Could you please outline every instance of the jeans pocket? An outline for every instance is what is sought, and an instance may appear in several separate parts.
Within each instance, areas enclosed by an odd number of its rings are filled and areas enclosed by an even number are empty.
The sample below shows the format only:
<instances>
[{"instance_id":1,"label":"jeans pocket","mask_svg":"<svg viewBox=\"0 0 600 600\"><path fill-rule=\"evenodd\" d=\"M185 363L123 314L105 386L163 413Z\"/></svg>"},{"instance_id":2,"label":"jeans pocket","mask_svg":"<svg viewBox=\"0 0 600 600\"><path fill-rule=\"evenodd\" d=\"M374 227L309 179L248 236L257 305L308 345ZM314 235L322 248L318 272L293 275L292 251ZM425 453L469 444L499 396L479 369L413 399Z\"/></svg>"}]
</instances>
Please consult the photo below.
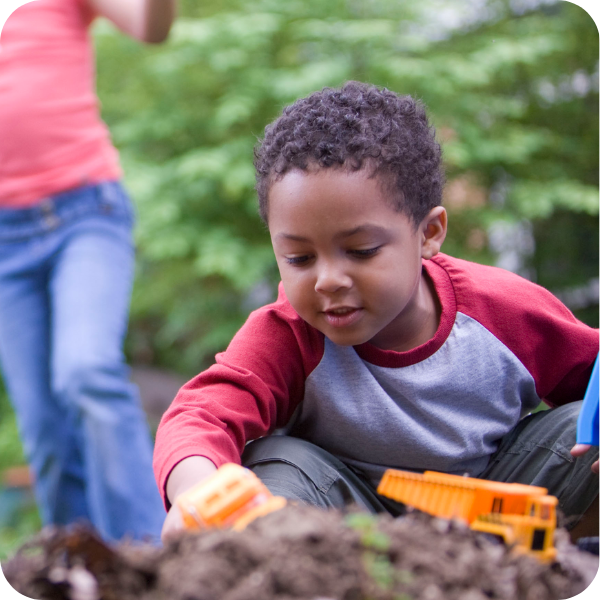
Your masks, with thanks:
<instances>
[{"instance_id":1,"label":"jeans pocket","mask_svg":"<svg viewBox=\"0 0 600 600\"><path fill-rule=\"evenodd\" d=\"M114 218L131 226L135 223L135 213L133 205L129 196L123 185L117 181L99 183L96 188L98 205L101 214L107 217Z\"/></svg>"}]
</instances>

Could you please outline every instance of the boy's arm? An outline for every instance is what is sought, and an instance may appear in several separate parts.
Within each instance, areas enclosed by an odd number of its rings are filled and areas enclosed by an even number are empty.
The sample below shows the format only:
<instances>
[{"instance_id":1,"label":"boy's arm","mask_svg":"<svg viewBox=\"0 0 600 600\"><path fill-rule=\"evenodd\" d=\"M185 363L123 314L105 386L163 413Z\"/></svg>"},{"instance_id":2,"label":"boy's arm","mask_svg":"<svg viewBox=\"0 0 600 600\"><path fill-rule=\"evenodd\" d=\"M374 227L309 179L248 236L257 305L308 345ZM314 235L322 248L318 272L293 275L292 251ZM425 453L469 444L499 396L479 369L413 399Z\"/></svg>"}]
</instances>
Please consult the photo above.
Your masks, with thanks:
<instances>
[{"instance_id":1,"label":"boy's arm","mask_svg":"<svg viewBox=\"0 0 600 600\"><path fill-rule=\"evenodd\" d=\"M209 473L205 468L218 467L227 462L239 462L246 442L266 435L275 428L285 426L303 396L305 380L323 357L323 335L311 328L296 315L284 299L275 304L255 312L236 335L225 352L217 356L217 363L183 386L161 420L156 437L154 456L155 475L167 509L170 509L175 497ZM211 462L196 473L194 463L202 457Z\"/></svg>"},{"instance_id":2,"label":"boy's arm","mask_svg":"<svg viewBox=\"0 0 600 600\"><path fill-rule=\"evenodd\" d=\"M299 400L292 387L303 389L302 375L291 373L283 359L281 365L265 357L263 370L254 369L245 362L232 360L226 364L220 363L213 366L183 386L163 416L156 435L154 458L155 475L164 498L166 508L170 508L171 496L166 487L176 466L193 455L207 458L218 467L227 462L240 462L242 452L247 441L264 436L277 426L282 426ZM289 387L285 382L278 390L273 381L282 371L290 372ZM257 350L259 357L266 354Z\"/></svg>"},{"instance_id":3,"label":"boy's arm","mask_svg":"<svg viewBox=\"0 0 600 600\"><path fill-rule=\"evenodd\" d=\"M138 40L149 43L160 43L166 39L175 16L177 0L86 0L87 4L97 13L107 18L125 33Z\"/></svg>"}]
</instances>

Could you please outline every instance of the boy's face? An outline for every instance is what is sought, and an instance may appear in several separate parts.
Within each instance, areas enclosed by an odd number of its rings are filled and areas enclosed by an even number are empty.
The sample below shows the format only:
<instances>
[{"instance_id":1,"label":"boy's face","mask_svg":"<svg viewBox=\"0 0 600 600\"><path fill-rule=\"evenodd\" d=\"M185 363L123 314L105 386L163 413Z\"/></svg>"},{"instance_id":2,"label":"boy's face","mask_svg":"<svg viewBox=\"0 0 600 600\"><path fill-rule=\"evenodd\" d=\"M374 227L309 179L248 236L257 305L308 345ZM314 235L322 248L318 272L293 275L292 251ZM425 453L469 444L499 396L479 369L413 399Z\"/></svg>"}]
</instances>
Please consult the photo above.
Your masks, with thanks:
<instances>
[{"instance_id":1,"label":"boy's face","mask_svg":"<svg viewBox=\"0 0 600 600\"><path fill-rule=\"evenodd\" d=\"M376 178L371 178L363 171L353 172L331 168L305 172L294 170L272 185L269 195L269 228L276 258L287 297L298 314L335 343L342 345L357 345L368 341L384 349L406 350L425 342L436 333L439 315L438 301L431 284L422 273L421 258L430 258L438 252L446 231L445 210L440 207L435 207L416 229L409 217L395 209Z\"/></svg>"}]
</instances>

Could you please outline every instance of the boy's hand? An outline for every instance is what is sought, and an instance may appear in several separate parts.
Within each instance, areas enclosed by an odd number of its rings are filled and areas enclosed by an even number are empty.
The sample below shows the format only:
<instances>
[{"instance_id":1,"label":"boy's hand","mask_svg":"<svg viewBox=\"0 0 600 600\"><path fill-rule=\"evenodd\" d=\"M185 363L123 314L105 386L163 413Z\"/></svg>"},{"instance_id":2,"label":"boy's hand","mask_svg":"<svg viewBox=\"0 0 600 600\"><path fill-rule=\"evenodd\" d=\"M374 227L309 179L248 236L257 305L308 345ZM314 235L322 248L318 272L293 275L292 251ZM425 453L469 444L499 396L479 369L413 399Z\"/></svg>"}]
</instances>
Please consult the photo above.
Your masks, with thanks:
<instances>
[{"instance_id":1,"label":"boy's hand","mask_svg":"<svg viewBox=\"0 0 600 600\"><path fill-rule=\"evenodd\" d=\"M184 526L181 512L176 504L173 504L168 512L164 522L161 533L161 540L164 542L168 540L172 535L184 529Z\"/></svg>"},{"instance_id":2,"label":"boy's hand","mask_svg":"<svg viewBox=\"0 0 600 600\"><path fill-rule=\"evenodd\" d=\"M164 543L173 533L183 530L184 525L181 513L175 502L176 498L184 492L205 479L218 469L211 460L205 457L199 456L191 456L181 461L174 467L169 476L166 485L166 490L167 496L172 505L168 513L162 528L161 538Z\"/></svg>"},{"instance_id":3,"label":"boy's hand","mask_svg":"<svg viewBox=\"0 0 600 600\"><path fill-rule=\"evenodd\" d=\"M578 457L583 455L588 452L592 445L584 444L576 444L570 451L573 456ZM592 464L591 469L592 471L597 474L599 473L599 461L597 460Z\"/></svg>"}]
</instances>

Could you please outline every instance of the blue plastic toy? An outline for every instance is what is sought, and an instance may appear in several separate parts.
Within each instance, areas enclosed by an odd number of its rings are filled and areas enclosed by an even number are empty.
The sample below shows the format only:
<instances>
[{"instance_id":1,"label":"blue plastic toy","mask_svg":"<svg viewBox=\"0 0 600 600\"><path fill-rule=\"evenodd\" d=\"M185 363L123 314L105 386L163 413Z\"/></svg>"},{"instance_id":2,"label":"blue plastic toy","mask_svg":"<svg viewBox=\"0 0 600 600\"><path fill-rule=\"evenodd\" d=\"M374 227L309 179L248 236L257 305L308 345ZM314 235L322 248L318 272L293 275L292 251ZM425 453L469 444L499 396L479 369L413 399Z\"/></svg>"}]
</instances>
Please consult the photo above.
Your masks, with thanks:
<instances>
[{"instance_id":1,"label":"blue plastic toy","mask_svg":"<svg viewBox=\"0 0 600 600\"><path fill-rule=\"evenodd\" d=\"M599 361L600 355L596 360L588 386L584 398L583 404L578 418L577 427L577 443L599 446Z\"/></svg>"}]
</instances>

